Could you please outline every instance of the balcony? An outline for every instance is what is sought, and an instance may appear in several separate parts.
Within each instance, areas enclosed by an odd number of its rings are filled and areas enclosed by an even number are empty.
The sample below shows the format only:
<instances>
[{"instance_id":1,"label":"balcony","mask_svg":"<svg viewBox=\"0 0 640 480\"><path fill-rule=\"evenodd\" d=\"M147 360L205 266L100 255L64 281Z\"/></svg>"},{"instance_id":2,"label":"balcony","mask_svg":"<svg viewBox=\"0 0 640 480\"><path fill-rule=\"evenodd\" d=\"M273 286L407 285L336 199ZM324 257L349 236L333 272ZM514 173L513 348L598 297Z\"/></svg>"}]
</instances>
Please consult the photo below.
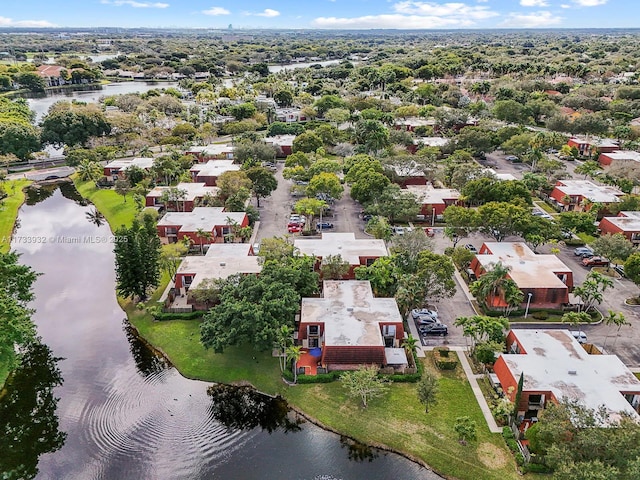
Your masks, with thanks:
<instances>
[{"instance_id":1,"label":"balcony","mask_svg":"<svg viewBox=\"0 0 640 480\"><path fill-rule=\"evenodd\" d=\"M539 394L535 394L537 395L529 395L528 400L528 410L540 410L544 409L545 401L545 395Z\"/></svg>"}]
</instances>

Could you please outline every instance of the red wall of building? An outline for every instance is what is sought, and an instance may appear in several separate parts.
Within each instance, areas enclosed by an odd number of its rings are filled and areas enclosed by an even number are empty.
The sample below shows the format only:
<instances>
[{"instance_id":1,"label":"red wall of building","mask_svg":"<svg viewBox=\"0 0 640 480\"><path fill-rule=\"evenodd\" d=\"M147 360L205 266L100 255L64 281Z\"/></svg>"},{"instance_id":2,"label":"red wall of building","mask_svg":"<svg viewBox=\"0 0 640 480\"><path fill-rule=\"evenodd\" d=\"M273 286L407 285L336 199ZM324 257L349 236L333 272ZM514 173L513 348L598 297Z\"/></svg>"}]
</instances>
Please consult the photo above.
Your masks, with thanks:
<instances>
[{"instance_id":1,"label":"red wall of building","mask_svg":"<svg viewBox=\"0 0 640 480\"><path fill-rule=\"evenodd\" d=\"M503 356L500 356L494 364L493 369L499 380L505 395L507 397L512 401L514 401L517 390L518 380L516 380L509 369Z\"/></svg>"}]
</instances>

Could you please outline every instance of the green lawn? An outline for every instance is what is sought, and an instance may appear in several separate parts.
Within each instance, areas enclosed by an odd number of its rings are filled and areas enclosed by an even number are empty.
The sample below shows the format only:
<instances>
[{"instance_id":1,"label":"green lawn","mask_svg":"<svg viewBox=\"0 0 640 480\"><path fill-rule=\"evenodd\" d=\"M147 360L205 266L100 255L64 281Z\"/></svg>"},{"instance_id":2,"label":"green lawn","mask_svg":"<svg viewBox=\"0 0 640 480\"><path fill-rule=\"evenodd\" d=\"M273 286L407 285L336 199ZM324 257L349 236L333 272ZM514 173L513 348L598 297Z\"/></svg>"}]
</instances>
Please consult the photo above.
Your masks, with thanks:
<instances>
[{"instance_id":1,"label":"green lawn","mask_svg":"<svg viewBox=\"0 0 640 480\"><path fill-rule=\"evenodd\" d=\"M547 213L552 214L557 214L557 211L555 210L548 204L544 201L540 199L536 198L533 199L535 205L542 209L543 210Z\"/></svg>"},{"instance_id":2,"label":"green lawn","mask_svg":"<svg viewBox=\"0 0 640 480\"><path fill-rule=\"evenodd\" d=\"M81 195L91 201L104 216L114 231L122 225L130 226L137 213L135 202L130 196L124 201L123 197L111 189L105 189L96 187L94 182L90 181L82 181L74 174L73 179L77 189Z\"/></svg>"},{"instance_id":3,"label":"green lawn","mask_svg":"<svg viewBox=\"0 0 640 480\"><path fill-rule=\"evenodd\" d=\"M0 207L0 251L7 252L10 246L10 240L18 213L19 208L23 203L25 199L25 194L23 189L32 182L28 180L9 180L3 183L7 196Z\"/></svg>"},{"instance_id":4,"label":"green lawn","mask_svg":"<svg viewBox=\"0 0 640 480\"><path fill-rule=\"evenodd\" d=\"M596 237L590 235L582 232L575 234L587 245L588 245L594 241Z\"/></svg>"}]
</instances>

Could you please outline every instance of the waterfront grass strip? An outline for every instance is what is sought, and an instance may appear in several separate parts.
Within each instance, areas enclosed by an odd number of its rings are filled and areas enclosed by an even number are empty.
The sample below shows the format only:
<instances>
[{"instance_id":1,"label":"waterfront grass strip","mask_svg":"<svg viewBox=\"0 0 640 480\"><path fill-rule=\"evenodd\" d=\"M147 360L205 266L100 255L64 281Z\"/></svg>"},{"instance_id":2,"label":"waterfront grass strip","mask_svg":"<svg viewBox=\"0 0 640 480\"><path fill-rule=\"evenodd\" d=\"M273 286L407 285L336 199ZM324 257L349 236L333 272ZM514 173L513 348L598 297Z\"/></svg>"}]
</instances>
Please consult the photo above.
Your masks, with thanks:
<instances>
[{"instance_id":1,"label":"waterfront grass strip","mask_svg":"<svg viewBox=\"0 0 640 480\"><path fill-rule=\"evenodd\" d=\"M418 400L414 384L394 384L385 398L372 400L367 409L362 409L358 402L348 397L339 382L320 385L301 385L290 389L286 395L290 403L303 410L326 426L349 435L368 444L383 445L422 460L436 471L448 477L473 480L514 479L518 477L513 459L500 435L490 433L467 380L454 373L446 372L440 375L438 401L427 414ZM478 440L464 445L459 443L453 428L456 417L469 416L476 422ZM425 359L425 369L431 369L431 359Z\"/></svg>"},{"instance_id":2,"label":"waterfront grass strip","mask_svg":"<svg viewBox=\"0 0 640 480\"><path fill-rule=\"evenodd\" d=\"M136 205L132 198L128 198L125 203L123 197L111 189L97 187L93 181L82 181L74 174L73 179L79 193L85 198L92 202L103 215L111 227L114 231L122 225L129 227L138 213L136 209Z\"/></svg>"},{"instance_id":3,"label":"waterfront grass strip","mask_svg":"<svg viewBox=\"0 0 640 480\"><path fill-rule=\"evenodd\" d=\"M10 248L10 240L18 214L19 209L25 200L24 188L32 182L30 180L9 180L3 183L4 188L8 196L5 198L0 207L0 252L8 252Z\"/></svg>"}]
</instances>

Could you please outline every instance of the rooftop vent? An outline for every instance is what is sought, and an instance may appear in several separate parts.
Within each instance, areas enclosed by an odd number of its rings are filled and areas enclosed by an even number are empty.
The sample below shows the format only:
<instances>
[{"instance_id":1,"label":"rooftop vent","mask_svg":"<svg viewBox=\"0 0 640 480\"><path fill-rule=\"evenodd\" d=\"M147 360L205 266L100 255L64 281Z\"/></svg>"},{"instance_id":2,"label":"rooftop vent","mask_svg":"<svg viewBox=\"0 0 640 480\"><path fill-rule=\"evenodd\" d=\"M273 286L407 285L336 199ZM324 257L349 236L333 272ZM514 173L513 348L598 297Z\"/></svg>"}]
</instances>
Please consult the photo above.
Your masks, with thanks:
<instances>
[{"instance_id":1,"label":"rooftop vent","mask_svg":"<svg viewBox=\"0 0 640 480\"><path fill-rule=\"evenodd\" d=\"M352 312L354 310L353 307L347 307L347 311Z\"/></svg>"},{"instance_id":2,"label":"rooftop vent","mask_svg":"<svg viewBox=\"0 0 640 480\"><path fill-rule=\"evenodd\" d=\"M569 370L568 373L570 375L577 375L577 371L575 370Z\"/></svg>"},{"instance_id":3,"label":"rooftop vent","mask_svg":"<svg viewBox=\"0 0 640 480\"><path fill-rule=\"evenodd\" d=\"M226 267L226 262L220 262L220 266L224 267L225 265Z\"/></svg>"}]
</instances>

